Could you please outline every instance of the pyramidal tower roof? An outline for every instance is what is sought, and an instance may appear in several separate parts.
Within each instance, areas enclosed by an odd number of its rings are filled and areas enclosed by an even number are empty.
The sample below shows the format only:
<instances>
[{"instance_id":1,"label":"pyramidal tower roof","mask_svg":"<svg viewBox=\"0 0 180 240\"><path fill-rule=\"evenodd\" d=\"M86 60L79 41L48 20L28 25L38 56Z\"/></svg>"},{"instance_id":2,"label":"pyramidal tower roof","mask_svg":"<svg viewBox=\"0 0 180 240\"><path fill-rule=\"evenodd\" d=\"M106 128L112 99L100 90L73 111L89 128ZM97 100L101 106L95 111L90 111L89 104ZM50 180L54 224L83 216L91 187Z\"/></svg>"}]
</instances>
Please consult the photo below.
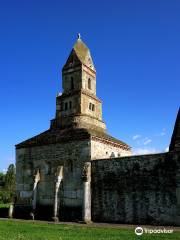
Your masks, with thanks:
<instances>
[{"instance_id":1,"label":"pyramidal tower roof","mask_svg":"<svg viewBox=\"0 0 180 240\"><path fill-rule=\"evenodd\" d=\"M171 142L169 148L170 151L179 151L180 149L180 107L179 109L176 120L173 133L171 140Z\"/></svg>"},{"instance_id":2,"label":"pyramidal tower roof","mask_svg":"<svg viewBox=\"0 0 180 240\"><path fill-rule=\"evenodd\" d=\"M68 58L68 59L64 67L68 67L67 66L69 62L72 58L74 54L75 54L79 61L83 64L95 71L95 69L91 55L90 51L89 49L83 41L82 42L81 36L82 35L78 34L78 37Z\"/></svg>"}]
</instances>

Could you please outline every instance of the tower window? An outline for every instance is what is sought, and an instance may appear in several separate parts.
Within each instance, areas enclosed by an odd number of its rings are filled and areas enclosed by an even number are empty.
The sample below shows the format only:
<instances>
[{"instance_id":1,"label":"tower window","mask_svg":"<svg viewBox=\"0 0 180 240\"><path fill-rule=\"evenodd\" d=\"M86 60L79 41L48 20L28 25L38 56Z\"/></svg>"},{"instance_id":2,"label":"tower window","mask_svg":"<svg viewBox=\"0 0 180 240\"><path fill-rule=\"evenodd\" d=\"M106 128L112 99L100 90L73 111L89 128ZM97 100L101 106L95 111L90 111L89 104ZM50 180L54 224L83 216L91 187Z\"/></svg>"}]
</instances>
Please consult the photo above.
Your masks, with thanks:
<instances>
[{"instance_id":1,"label":"tower window","mask_svg":"<svg viewBox=\"0 0 180 240\"><path fill-rule=\"evenodd\" d=\"M96 105L92 104L92 111L95 111L95 106Z\"/></svg>"},{"instance_id":2,"label":"tower window","mask_svg":"<svg viewBox=\"0 0 180 240\"><path fill-rule=\"evenodd\" d=\"M89 103L89 110L95 111L95 105L91 103Z\"/></svg>"},{"instance_id":3,"label":"tower window","mask_svg":"<svg viewBox=\"0 0 180 240\"><path fill-rule=\"evenodd\" d=\"M68 103L66 101L65 106L65 112L68 108Z\"/></svg>"},{"instance_id":4,"label":"tower window","mask_svg":"<svg viewBox=\"0 0 180 240\"><path fill-rule=\"evenodd\" d=\"M88 89L92 90L91 89L91 79L89 77L88 82Z\"/></svg>"},{"instance_id":5,"label":"tower window","mask_svg":"<svg viewBox=\"0 0 180 240\"><path fill-rule=\"evenodd\" d=\"M71 78L71 90L75 89L74 88L74 80L72 76Z\"/></svg>"},{"instance_id":6,"label":"tower window","mask_svg":"<svg viewBox=\"0 0 180 240\"><path fill-rule=\"evenodd\" d=\"M69 109L73 108L72 107L72 102L70 100L69 105Z\"/></svg>"}]
</instances>

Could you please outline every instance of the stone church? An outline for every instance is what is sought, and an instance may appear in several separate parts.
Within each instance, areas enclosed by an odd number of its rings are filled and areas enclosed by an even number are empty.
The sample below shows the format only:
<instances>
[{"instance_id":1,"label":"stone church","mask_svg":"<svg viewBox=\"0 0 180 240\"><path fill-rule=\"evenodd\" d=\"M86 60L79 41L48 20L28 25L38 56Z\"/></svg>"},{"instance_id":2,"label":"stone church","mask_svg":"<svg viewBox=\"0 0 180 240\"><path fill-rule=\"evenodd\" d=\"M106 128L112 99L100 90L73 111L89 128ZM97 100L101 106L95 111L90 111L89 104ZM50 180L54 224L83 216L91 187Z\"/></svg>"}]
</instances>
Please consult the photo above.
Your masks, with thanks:
<instances>
[{"instance_id":1,"label":"stone church","mask_svg":"<svg viewBox=\"0 0 180 240\"><path fill-rule=\"evenodd\" d=\"M91 56L90 51L79 36L62 70L62 84L63 92L56 97L56 109L55 118L51 120L50 129L16 145L16 198L14 212L15 217L24 218L51 219L65 221L80 221L89 222L93 221L131 223L180 224L180 118L180 112L177 118L170 146L170 151L166 153L137 156L131 156L131 147L125 143L111 136L107 132L105 123L102 118L102 102L96 95L96 70Z\"/></svg>"}]
</instances>

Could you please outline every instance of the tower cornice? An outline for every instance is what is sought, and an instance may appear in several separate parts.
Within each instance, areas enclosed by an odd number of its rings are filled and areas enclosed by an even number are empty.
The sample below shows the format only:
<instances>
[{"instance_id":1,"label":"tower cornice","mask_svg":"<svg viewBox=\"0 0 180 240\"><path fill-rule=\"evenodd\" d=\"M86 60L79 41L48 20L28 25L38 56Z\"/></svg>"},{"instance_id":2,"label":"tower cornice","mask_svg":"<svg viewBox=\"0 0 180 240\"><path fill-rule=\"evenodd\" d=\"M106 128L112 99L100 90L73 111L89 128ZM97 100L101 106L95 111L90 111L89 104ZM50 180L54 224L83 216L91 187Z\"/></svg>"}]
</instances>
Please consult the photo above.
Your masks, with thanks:
<instances>
[{"instance_id":1,"label":"tower cornice","mask_svg":"<svg viewBox=\"0 0 180 240\"><path fill-rule=\"evenodd\" d=\"M61 93L63 94L56 97L58 98L65 99L65 98L80 94L83 94L99 102L99 103L103 103L102 102L99 98L98 99L96 95L92 94L87 91L83 89L79 90L71 91L65 93Z\"/></svg>"}]
</instances>

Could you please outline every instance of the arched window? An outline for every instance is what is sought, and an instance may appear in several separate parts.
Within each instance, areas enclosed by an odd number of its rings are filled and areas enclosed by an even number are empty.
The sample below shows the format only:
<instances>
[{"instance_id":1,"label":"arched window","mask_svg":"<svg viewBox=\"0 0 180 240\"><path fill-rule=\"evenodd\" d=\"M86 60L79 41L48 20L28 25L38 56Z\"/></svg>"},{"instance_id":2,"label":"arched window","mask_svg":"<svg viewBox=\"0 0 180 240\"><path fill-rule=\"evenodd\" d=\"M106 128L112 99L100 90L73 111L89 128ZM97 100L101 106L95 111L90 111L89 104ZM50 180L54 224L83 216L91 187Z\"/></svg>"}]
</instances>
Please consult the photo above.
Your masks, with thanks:
<instances>
[{"instance_id":1,"label":"arched window","mask_svg":"<svg viewBox=\"0 0 180 240\"><path fill-rule=\"evenodd\" d=\"M92 108L92 103L89 103L89 110L93 109Z\"/></svg>"},{"instance_id":2,"label":"arched window","mask_svg":"<svg viewBox=\"0 0 180 240\"><path fill-rule=\"evenodd\" d=\"M92 111L95 111L95 106L96 105L92 104Z\"/></svg>"},{"instance_id":3,"label":"arched window","mask_svg":"<svg viewBox=\"0 0 180 240\"><path fill-rule=\"evenodd\" d=\"M74 80L72 76L71 78L71 90L75 89L74 88Z\"/></svg>"},{"instance_id":4,"label":"arched window","mask_svg":"<svg viewBox=\"0 0 180 240\"><path fill-rule=\"evenodd\" d=\"M94 111L95 111L95 105L91 103L89 103L89 110Z\"/></svg>"},{"instance_id":5,"label":"arched window","mask_svg":"<svg viewBox=\"0 0 180 240\"><path fill-rule=\"evenodd\" d=\"M115 157L115 153L113 152L112 152L110 157L112 158Z\"/></svg>"},{"instance_id":6,"label":"arched window","mask_svg":"<svg viewBox=\"0 0 180 240\"><path fill-rule=\"evenodd\" d=\"M88 89L92 90L91 89L91 79L89 77L88 82Z\"/></svg>"}]
</instances>

